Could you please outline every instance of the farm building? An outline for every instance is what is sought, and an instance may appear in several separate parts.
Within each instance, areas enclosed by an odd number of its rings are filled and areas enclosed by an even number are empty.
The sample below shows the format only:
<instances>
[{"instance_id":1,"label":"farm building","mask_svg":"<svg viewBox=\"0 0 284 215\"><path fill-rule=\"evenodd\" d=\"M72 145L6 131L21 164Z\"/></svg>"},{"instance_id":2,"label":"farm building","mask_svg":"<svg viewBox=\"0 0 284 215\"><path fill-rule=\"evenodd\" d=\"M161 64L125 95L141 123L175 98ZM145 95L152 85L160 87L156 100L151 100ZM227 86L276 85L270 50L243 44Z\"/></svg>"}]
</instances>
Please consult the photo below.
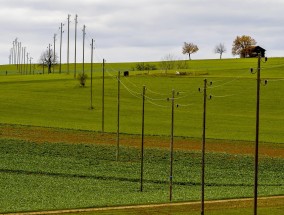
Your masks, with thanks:
<instances>
[{"instance_id":1,"label":"farm building","mask_svg":"<svg viewBox=\"0 0 284 215\"><path fill-rule=\"evenodd\" d=\"M259 46L252 46L249 53L249 57L257 57L258 55L259 52L261 55L261 57L265 57L265 52L266 50Z\"/></svg>"}]
</instances>

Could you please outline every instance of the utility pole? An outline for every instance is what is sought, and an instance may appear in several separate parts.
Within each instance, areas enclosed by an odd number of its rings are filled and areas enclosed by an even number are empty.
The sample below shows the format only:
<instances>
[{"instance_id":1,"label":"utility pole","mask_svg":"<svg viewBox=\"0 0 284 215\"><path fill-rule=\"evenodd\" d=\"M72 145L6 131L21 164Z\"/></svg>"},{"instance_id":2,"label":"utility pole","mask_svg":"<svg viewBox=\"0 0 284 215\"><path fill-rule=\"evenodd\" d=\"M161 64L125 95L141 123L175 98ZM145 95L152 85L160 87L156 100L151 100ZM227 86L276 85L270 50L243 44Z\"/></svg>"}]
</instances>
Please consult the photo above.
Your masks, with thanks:
<instances>
[{"instance_id":1,"label":"utility pole","mask_svg":"<svg viewBox=\"0 0 284 215\"><path fill-rule=\"evenodd\" d=\"M258 193L258 169L259 151L259 122L260 104L260 91L261 77L260 79L261 73L261 55L259 52L258 54L257 72L257 89L256 108L256 129L255 148L255 167L254 186L254 215L257 215ZM267 60L267 58L265 58L265 63ZM252 74L253 73L253 69L251 69ZM265 85L267 82L268 81L265 81Z\"/></svg>"},{"instance_id":2,"label":"utility pole","mask_svg":"<svg viewBox=\"0 0 284 215\"><path fill-rule=\"evenodd\" d=\"M104 81L105 77L105 59L103 59L103 63L102 67L103 65L102 72L103 72L102 79L102 83L103 81L102 86L102 131L104 134L104 96L105 92L104 94L105 86L104 87L105 83L105 79Z\"/></svg>"},{"instance_id":3,"label":"utility pole","mask_svg":"<svg viewBox=\"0 0 284 215\"><path fill-rule=\"evenodd\" d=\"M26 51L26 47L24 47L23 58L23 74L25 74L25 61Z\"/></svg>"},{"instance_id":4,"label":"utility pole","mask_svg":"<svg viewBox=\"0 0 284 215\"><path fill-rule=\"evenodd\" d=\"M175 95L175 91L173 88L172 93L172 116L171 123L172 121L171 126L171 136L170 153L170 201L172 201L172 194L173 178L173 151L174 135L174 105Z\"/></svg>"},{"instance_id":5,"label":"utility pole","mask_svg":"<svg viewBox=\"0 0 284 215\"><path fill-rule=\"evenodd\" d=\"M18 47L17 49L18 45L18 42L16 37L15 42L15 50L14 54L15 58L15 64L17 67L17 51Z\"/></svg>"},{"instance_id":6,"label":"utility pole","mask_svg":"<svg viewBox=\"0 0 284 215\"><path fill-rule=\"evenodd\" d=\"M91 104L90 109L91 109L95 108L93 106L93 92L92 94L93 90L92 91L93 84L92 86L93 78L93 55L94 45L94 41L92 38L91 49Z\"/></svg>"},{"instance_id":7,"label":"utility pole","mask_svg":"<svg viewBox=\"0 0 284 215\"><path fill-rule=\"evenodd\" d=\"M30 57L30 75L31 73L31 60L34 58Z\"/></svg>"},{"instance_id":8,"label":"utility pole","mask_svg":"<svg viewBox=\"0 0 284 215\"><path fill-rule=\"evenodd\" d=\"M206 141L206 117L207 93L207 88L208 84L207 79L204 79L203 96L203 126L202 145L202 165L201 184L201 215L204 215L204 211L205 189L205 159ZM209 85L212 85L212 82L210 82ZM200 91L201 91L200 87L199 90ZM209 98L211 99L211 95Z\"/></svg>"},{"instance_id":9,"label":"utility pole","mask_svg":"<svg viewBox=\"0 0 284 215\"><path fill-rule=\"evenodd\" d=\"M51 58L51 49L50 48L51 44L49 42L48 51L48 74L51 73L51 67L52 63Z\"/></svg>"},{"instance_id":10,"label":"utility pole","mask_svg":"<svg viewBox=\"0 0 284 215\"><path fill-rule=\"evenodd\" d=\"M26 65L26 74L28 74L28 65L29 57L29 53L27 53L26 58L27 56Z\"/></svg>"},{"instance_id":11,"label":"utility pole","mask_svg":"<svg viewBox=\"0 0 284 215\"><path fill-rule=\"evenodd\" d=\"M85 52L84 54L85 48L85 33L86 27L84 24L83 29L83 76L85 71L84 64L84 56Z\"/></svg>"},{"instance_id":12,"label":"utility pole","mask_svg":"<svg viewBox=\"0 0 284 215\"><path fill-rule=\"evenodd\" d=\"M21 62L20 66L21 64L20 69L22 75L23 73L23 66L24 52L24 47L22 47L21 54Z\"/></svg>"},{"instance_id":13,"label":"utility pole","mask_svg":"<svg viewBox=\"0 0 284 215\"><path fill-rule=\"evenodd\" d=\"M15 59L14 61L15 57L14 53L15 47L15 41L13 41L12 55L12 64L14 64L14 63Z\"/></svg>"},{"instance_id":14,"label":"utility pole","mask_svg":"<svg viewBox=\"0 0 284 215\"><path fill-rule=\"evenodd\" d=\"M18 70L20 70L20 66L21 52L21 42L19 42L18 49L18 59L17 66Z\"/></svg>"},{"instance_id":15,"label":"utility pole","mask_svg":"<svg viewBox=\"0 0 284 215\"><path fill-rule=\"evenodd\" d=\"M78 20L78 16L76 13L75 18L75 51L74 66L74 78L76 78L76 73L77 67L76 62L77 64L76 59L77 44L77 28Z\"/></svg>"},{"instance_id":16,"label":"utility pole","mask_svg":"<svg viewBox=\"0 0 284 215\"><path fill-rule=\"evenodd\" d=\"M67 74L69 74L69 34L70 20L70 16L72 15L68 14L68 19L67 17L68 21L68 31L67 36L68 34L67 39Z\"/></svg>"},{"instance_id":17,"label":"utility pole","mask_svg":"<svg viewBox=\"0 0 284 215\"><path fill-rule=\"evenodd\" d=\"M146 88L147 87L143 86L142 99L142 133L141 150L141 167L140 184L140 189L141 193L143 190L143 180L144 164L144 120L145 116L144 118L145 106L145 96Z\"/></svg>"},{"instance_id":18,"label":"utility pole","mask_svg":"<svg viewBox=\"0 0 284 215\"><path fill-rule=\"evenodd\" d=\"M54 34L53 40L54 38L54 45L53 43L54 47L54 49L53 52L54 50L53 57L53 72L54 74L56 59L56 50L55 52L56 44L56 38L57 34Z\"/></svg>"},{"instance_id":19,"label":"utility pole","mask_svg":"<svg viewBox=\"0 0 284 215\"><path fill-rule=\"evenodd\" d=\"M206 134L206 110L207 92L207 79L204 79L204 89L203 96L204 94L203 103L203 127L202 144L202 177L201 181L202 186L201 191L201 215L204 215L204 207L205 187L205 152Z\"/></svg>"},{"instance_id":20,"label":"utility pole","mask_svg":"<svg viewBox=\"0 0 284 215\"><path fill-rule=\"evenodd\" d=\"M62 70L61 69L62 63L61 59L62 61L62 37L63 31L62 27L63 29L63 25L61 22L60 31L61 31L60 38L60 61L59 72L60 74Z\"/></svg>"},{"instance_id":21,"label":"utility pole","mask_svg":"<svg viewBox=\"0 0 284 215\"><path fill-rule=\"evenodd\" d=\"M117 102L117 144L116 157L116 161L120 160L119 159L120 151L120 135L119 137L120 133L120 71L118 71L118 75L117 80L118 87Z\"/></svg>"}]
</instances>

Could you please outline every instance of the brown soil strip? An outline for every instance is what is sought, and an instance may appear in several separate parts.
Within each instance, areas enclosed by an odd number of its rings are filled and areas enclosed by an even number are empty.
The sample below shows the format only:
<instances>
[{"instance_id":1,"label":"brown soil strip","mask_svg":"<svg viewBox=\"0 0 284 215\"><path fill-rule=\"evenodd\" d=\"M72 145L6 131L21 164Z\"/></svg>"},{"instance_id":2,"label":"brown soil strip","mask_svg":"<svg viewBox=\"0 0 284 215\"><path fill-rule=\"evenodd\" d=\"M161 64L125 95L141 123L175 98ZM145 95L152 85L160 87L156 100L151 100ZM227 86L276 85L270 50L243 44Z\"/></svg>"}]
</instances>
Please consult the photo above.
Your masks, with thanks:
<instances>
[{"instance_id":1,"label":"brown soil strip","mask_svg":"<svg viewBox=\"0 0 284 215\"><path fill-rule=\"evenodd\" d=\"M103 133L88 131L72 130L53 128L36 127L15 125L0 124L0 138L5 138L18 139L40 143L48 142L51 143L68 143L73 144L82 143L93 144L116 145L116 134L110 133ZM241 154L254 155L254 143L246 141L214 140L208 139L206 147L207 152L214 152L234 154ZM260 144L259 149L259 154L262 156L277 157L284 158L284 144L270 143ZM201 140L190 138L185 138L177 137L174 141L174 148L177 150L184 150L201 151ZM152 148L169 148L170 138L163 136L145 136L145 147ZM141 143L141 137L137 135L120 134L120 141L121 145L125 146L140 147Z\"/></svg>"},{"instance_id":2,"label":"brown soil strip","mask_svg":"<svg viewBox=\"0 0 284 215\"><path fill-rule=\"evenodd\" d=\"M153 208L170 207L186 207L188 211L194 211L199 210L200 206L200 202L182 202L180 203L170 203L160 204L140 205L130 206L108 207L98 208L76 209L65 210L47 211L33 212L13 213L9 213L9 215L40 215L51 214L56 215L54 214L81 213L89 212L104 211L109 211L124 210ZM205 201L205 210L211 210L223 208L223 209L238 208L245 208L249 207L253 208L253 198L245 198L243 199L235 199L221 200ZM258 207L276 207L280 206L283 207L284 201L284 196L277 196L273 197L262 197L258 198Z\"/></svg>"}]
</instances>

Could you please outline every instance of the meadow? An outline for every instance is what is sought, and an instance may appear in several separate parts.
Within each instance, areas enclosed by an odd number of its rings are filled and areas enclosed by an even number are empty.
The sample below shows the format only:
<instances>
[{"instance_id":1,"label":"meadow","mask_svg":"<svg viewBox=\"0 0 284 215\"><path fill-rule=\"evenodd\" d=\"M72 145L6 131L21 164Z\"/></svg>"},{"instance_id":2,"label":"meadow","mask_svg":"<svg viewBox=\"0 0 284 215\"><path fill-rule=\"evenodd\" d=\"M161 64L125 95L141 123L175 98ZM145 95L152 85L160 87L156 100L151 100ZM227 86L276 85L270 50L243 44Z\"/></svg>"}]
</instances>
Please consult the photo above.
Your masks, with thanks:
<instances>
[{"instance_id":1,"label":"meadow","mask_svg":"<svg viewBox=\"0 0 284 215\"><path fill-rule=\"evenodd\" d=\"M170 99L175 88L174 133L176 138L185 139L185 144L191 144L191 140L201 141L202 131L203 97L202 91L205 78L213 84L208 87L206 138L209 144L220 141L233 146L239 141L253 147L255 136L256 94L256 75L250 73L250 68L256 69L257 59L226 59L222 60L200 60L188 61L188 69L179 69L186 75L176 75L177 70L165 71L161 70L135 71L135 63L106 64L105 83L105 104L104 133L113 135L117 130L117 117L118 71L122 71L120 99L120 133L129 135L127 146L122 141L120 161L115 160L115 145L96 144L96 137L93 144L84 143L83 138L75 143L36 141L4 136L4 132L0 134L0 183L1 187L0 204L0 213L10 212L46 210L160 203L169 202L169 153L168 149L158 147L158 142L154 141L145 151L145 176L144 191L140 193L140 152L136 145L131 145L132 135L141 135L142 101L142 87L146 85L145 122L145 136L170 140L172 110ZM102 129L102 64L95 63L91 88L89 78L85 87L80 87L72 72L68 73L64 64L62 74L58 74L58 67L53 74L43 74L41 67L35 67L35 71L30 74L20 74L14 65L0 65L0 125L8 130L10 126L22 126L40 128L53 128L61 130L101 133ZM206 155L206 200L253 197L254 157L250 154L243 153L235 154L209 151ZM284 89L284 58L272 58L262 64L261 77L269 83L261 86L260 115L260 147L268 147L274 150L283 149L284 145L284 101L283 97ZM184 150L180 148L174 152L174 186L173 196L174 202L195 201L200 200L201 155L199 150ZM284 194L283 156L277 157L261 156L260 163L259 196L275 196ZM90 78L90 64L86 64L86 72ZM129 77L123 77L123 71L129 71ZM90 99L91 89L93 96L93 110ZM149 62L158 67L159 62ZM45 135L57 135L49 132ZM81 71L81 64L77 71Z\"/></svg>"},{"instance_id":2,"label":"meadow","mask_svg":"<svg viewBox=\"0 0 284 215\"><path fill-rule=\"evenodd\" d=\"M255 137L256 87L256 75L250 73L250 68L256 68L256 59L233 59L228 60L211 60L189 61L188 75L182 76L175 75L175 71L170 71L166 74L159 70L139 72L131 70L134 64L114 64L106 65L105 92L105 132L117 132L117 71L130 70L130 77L121 77L120 110L120 133L141 134L142 86L146 85L145 124L145 133L149 135L170 135L171 121L171 103L166 99L172 96L172 89L179 93L175 102L178 106L175 110L175 135L200 138L202 133L203 95L197 88L203 88L205 77L213 85L208 87L207 94L212 96L207 105L207 138L235 140L248 140L253 141ZM85 88L80 87L78 81L73 79L73 74L17 75L0 76L1 90L0 119L1 123L77 129L102 131L102 79L101 64L95 64L93 80L93 103L94 109L90 110L90 79ZM273 58L262 64L262 78L268 80L268 85L261 86L260 133L260 140L266 142L275 142L280 143L284 142L282 133L284 126L284 111L283 107L284 103L283 95L284 91L283 78L284 58ZM4 65L0 71L6 71ZM89 72L89 66L85 70Z\"/></svg>"}]
</instances>

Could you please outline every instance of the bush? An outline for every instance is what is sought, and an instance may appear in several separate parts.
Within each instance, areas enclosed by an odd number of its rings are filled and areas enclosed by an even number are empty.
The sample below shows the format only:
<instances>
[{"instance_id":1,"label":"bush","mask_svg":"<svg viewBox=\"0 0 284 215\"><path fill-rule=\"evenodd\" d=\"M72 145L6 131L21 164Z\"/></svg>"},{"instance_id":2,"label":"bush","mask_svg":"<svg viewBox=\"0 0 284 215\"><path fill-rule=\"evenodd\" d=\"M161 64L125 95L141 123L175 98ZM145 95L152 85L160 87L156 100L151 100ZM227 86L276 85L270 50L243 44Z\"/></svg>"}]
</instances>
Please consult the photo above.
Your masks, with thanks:
<instances>
[{"instance_id":1,"label":"bush","mask_svg":"<svg viewBox=\"0 0 284 215\"><path fill-rule=\"evenodd\" d=\"M81 87L85 87L86 79L87 81L88 77L87 74L83 73L79 73L77 77L78 81L79 79L80 85Z\"/></svg>"},{"instance_id":2,"label":"bush","mask_svg":"<svg viewBox=\"0 0 284 215\"><path fill-rule=\"evenodd\" d=\"M149 70L147 71L152 70L157 70L156 66L155 65L147 64L149 63L145 64L143 62L142 63L138 63L136 64L136 68L138 71L142 71Z\"/></svg>"}]
</instances>

